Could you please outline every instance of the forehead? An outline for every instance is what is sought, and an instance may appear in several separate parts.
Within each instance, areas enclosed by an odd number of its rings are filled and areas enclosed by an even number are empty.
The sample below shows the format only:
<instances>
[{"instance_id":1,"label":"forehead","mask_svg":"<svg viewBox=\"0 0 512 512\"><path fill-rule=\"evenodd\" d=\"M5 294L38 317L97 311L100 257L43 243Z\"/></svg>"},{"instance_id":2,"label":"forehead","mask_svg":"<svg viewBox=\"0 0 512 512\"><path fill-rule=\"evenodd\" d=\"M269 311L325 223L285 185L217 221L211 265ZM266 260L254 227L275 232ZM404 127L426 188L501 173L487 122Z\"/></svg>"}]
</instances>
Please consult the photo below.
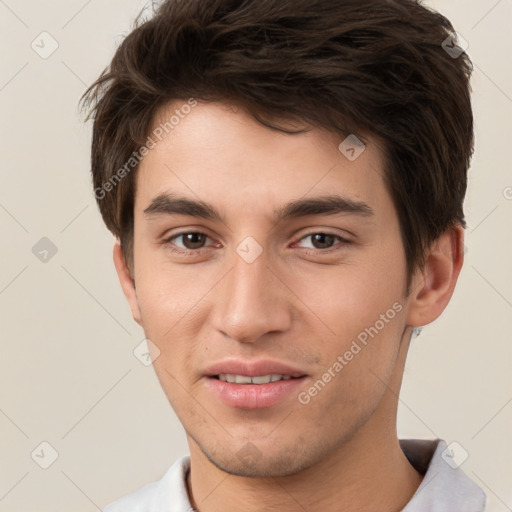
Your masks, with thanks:
<instances>
[{"instance_id":1,"label":"forehead","mask_svg":"<svg viewBox=\"0 0 512 512\"><path fill-rule=\"evenodd\" d=\"M169 192L207 200L212 203L224 205L228 215L230 204L237 212L272 212L282 204L298 198L324 196L335 192L353 200L371 204L373 209L385 208L390 199L385 188L383 177L384 155L382 142L370 137L365 138L364 151L353 161L337 148L346 137L317 127L293 126L279 122L278 126L291 130L306 128L302 133L288 134L264 126L243 109L234 105L198 102L192 107L185 101L176 101L160 109L155 117L152 133L156 143L141 163L137 179L136 210L144 210L155 197ZM157 141L154 133L160 134L161 140Z\"/></svg>"}]
</instances>

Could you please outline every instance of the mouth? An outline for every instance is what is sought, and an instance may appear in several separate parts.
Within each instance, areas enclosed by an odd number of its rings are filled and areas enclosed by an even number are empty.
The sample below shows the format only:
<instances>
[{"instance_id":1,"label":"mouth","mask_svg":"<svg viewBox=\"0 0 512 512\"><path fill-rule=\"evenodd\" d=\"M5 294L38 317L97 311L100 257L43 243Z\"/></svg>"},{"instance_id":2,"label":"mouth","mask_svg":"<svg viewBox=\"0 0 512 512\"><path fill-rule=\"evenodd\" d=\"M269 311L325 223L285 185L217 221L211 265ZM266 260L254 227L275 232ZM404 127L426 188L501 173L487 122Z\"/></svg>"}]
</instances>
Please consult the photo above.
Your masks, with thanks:
<instances>
[{"instance_id":1,"label":"mouth","mask_svg":"<svg viewBox=\"0 0 512 512\"><path fill-rule=\"evenodd\" d=\"M283 380L289 380L293 378L301 378L299 377L291 377L290 375L276 374L271 374L251 377L246 375L224 374L214 375L213 377L225 382L245 385L250 384L260 385L267 384L271 382L277 382Z\"/></svg>"},{"instance_id":2,"label":"mouth","mask_svg":"<svg viewBox=\"0 0 512 512\"><path fill-rule=\"evenodd\" d=\"M229 360L214 365L208 369L205 376L208 389L216 399L231 408L246 409L257 409L268 408L284 402L297 394L298 388L302 386L307 377L306 373L287 365L271 361L252 362L236 360Z\"/></svg>"}]
</instances>

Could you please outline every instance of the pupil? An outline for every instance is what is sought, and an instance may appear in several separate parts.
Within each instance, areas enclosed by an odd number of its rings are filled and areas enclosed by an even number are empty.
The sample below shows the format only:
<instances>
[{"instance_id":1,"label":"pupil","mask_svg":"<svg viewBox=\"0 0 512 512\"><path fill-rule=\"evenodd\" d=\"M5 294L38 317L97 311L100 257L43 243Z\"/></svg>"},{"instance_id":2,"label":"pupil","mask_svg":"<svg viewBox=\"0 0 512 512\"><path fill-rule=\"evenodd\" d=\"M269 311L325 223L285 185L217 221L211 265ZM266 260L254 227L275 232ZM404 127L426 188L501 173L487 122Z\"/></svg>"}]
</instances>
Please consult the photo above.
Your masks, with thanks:
<instances>
[{"instance_id":1,"label":"pupil","mask_svg":"<svg viewBox=\"0 0 512 512\"><path fill-rule=\"evenodd\" d=\"M204 241L203 237L204 235L200 233L187 233L184 238L184 245L189 249L193 249L200 248L202 244Z\"/></svg>"},{"instance_id":2,"label":"pupil","mask_svg":"<svg viewBox=\"0 0 512 512\"><path fill-rule=\"evenodd\" d=\"M313 245L317 248L326 248L324 247L317 247L317 246L316 242L319 241L321 246L323 244L327 244L330 248L331 243L333 242L334 236L332 235L327 234L323 233L320 233L313 235Z\"/></svg>"}]
</instances>

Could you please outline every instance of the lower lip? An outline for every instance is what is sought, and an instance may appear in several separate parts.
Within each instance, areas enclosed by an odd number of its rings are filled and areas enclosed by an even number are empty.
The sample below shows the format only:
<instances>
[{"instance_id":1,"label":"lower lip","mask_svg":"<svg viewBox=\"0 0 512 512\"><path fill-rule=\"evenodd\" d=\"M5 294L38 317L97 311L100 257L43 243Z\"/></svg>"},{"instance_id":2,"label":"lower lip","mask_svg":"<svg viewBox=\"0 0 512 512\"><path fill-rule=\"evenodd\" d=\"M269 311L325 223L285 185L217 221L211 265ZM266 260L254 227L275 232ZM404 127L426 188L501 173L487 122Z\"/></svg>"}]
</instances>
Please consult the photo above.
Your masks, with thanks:
<instances>
[{"instance_id":1,"label":"lower lip","mask_svg":"<svg viewBox=\"0 0 512 512\"><path fill-rule=\"evenodd\" d=\"M257 409L270 407L277 404L287 398L303 384L305 377L295 378L262 384L243 384L229 383L213 377L207 377L207 383L210 390L225 404L232 407L247 409Z\"/></svg>"}]
</instances>

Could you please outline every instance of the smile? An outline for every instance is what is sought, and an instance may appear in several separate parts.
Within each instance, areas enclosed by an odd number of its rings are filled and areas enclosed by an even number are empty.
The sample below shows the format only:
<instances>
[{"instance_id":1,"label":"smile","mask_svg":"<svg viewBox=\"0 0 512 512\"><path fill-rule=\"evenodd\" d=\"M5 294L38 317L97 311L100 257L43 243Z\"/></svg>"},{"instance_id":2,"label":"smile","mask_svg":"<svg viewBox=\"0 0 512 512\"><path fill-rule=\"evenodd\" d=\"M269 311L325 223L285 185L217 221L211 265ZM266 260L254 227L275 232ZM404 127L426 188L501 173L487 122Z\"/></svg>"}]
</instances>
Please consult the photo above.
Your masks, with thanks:
<instances>
[{"instance_id":1,"label":"smile","mask_svg":"<svg viewBox=\"0 0 512 512\"><path fill-rule=\"evenodd\" d=\"M224 374L219 374L217 377L219 380L230 383L243 384L267 384L271 382L276 382L282 380L288 380L292 378L290 375L275 374L271 374L251 377L246 375Z\"/></svg>"}]
</instances>

